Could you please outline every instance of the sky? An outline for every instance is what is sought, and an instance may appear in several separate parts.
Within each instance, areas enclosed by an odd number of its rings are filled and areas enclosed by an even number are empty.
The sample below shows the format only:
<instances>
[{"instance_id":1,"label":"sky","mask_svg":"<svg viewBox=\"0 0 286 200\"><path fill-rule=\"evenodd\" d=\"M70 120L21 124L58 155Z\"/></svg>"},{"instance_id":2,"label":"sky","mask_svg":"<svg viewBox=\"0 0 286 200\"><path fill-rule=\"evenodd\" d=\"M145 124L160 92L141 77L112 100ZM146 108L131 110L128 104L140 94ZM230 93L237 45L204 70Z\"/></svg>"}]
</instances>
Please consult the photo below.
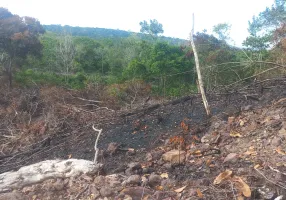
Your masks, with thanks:
<instances>
[{"instance_id":1,"label":"sky","mask_svg":"<svg viewBox=\"0 0 286 200\"><path fill-rule=\"evenodd\" d=\"M175 0L83 0L0 0L0 7L4 7L14 14L33 17L39 20L43 24L56 24L76 26L90 27L108 28L139 32L140 28L139 22L145 20L156 19L163 24L164 34L162 35L185 39L189 39L189 34L192 28L192 12L195 16L195 32L201 31L205 29L210 33L212 32L212 27L220 23L228 23L232 25L230 35L233 41L232 44L240 47L242 42L247 36L248 21L254 16L265 10L266 7L270 7L274 2L274 0Z\"/></svg>"}]
</instances>

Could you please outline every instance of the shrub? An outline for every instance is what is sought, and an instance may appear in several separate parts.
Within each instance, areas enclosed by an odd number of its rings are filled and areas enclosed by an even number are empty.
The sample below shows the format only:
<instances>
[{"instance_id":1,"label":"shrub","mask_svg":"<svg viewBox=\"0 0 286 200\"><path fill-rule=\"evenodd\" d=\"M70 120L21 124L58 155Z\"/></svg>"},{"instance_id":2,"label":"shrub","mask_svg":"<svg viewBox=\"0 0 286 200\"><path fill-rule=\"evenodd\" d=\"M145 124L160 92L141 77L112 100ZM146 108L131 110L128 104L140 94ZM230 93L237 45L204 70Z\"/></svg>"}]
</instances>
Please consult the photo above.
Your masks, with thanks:
<instances>
[{"instance_id":1,"label":"shrub","mask_svg":"<svg viewBox=\"0 0 286 200\"><path fill-rule=\"evenodd\" d=\"M18 71L15 76L15 81L19 84L26 86L33 85L31 84L48 85L64 86L66 87L76 89L80 89L85 87L87 78L84 74L80 72L74 75L65 75L47 72L41 72L33 71L32 69L28 69L26 70Z\"/></svg>"}]
</instances>

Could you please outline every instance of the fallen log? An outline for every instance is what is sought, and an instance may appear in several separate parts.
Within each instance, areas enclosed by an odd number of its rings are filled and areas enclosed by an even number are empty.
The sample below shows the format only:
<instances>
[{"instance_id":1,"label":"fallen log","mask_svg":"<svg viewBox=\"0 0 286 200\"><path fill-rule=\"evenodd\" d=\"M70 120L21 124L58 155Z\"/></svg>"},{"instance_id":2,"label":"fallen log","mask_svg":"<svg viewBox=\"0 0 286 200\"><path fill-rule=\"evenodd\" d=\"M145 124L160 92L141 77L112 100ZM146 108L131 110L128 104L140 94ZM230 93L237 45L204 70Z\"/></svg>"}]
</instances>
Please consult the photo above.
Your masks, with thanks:
<instances>
[{"instance_id":1,"label":"fallen log","mask_svg":"<svg viewBox=\"0 0 286 200\"><path fill-rule=\"evenodd\" d=\"M124 117L131 116L137 114L143 113L143 115L148 114L153 111L161 107L161 106L174 105L181 103L183 103L187 101L192 99L192 96L185 96L181 98L180 98L170 101L161 104L157 104L151 105L147 107L143 108L139 108L134 110L130 112L121 114L120 117Z\"/></svg>"},{"instance_id":2,"label":"fallen log","mask_svg":"<svg viewBox=\"0 0 286 200\"><path fill-rule=\"evenodd\" d=\"M73 177L78 176L82 174L95 174L101 171L102 167L102 164L95 164L91 161L79 159L69 159L67 160L48 160L20 168L18 171L14 171L6 172L0 175L0 193L10 191L14 189L20 189L26 186L42 182L48 179L63 178Z\"/></svg>"}]
</instances>

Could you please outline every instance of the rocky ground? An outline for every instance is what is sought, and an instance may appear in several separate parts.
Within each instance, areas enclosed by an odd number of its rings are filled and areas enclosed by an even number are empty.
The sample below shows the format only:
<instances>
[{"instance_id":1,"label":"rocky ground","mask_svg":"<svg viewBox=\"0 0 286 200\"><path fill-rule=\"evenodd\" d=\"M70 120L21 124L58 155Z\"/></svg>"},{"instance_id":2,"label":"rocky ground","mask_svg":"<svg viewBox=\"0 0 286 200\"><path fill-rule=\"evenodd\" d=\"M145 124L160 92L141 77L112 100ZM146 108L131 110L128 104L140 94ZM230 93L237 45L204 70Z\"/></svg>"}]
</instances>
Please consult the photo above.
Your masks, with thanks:
<instances>
[{"instance_id":1,"label":"rocky ground","mask_svg":"<svg viewBox=\"0 0 286 200\"><path fill-rule=\"evenodd\" d=\"M203 107L199 94L170 101L152 98L146 101L144 96L132 109L118 109L117 101L109 98L105 99L91 92L69 91L57 88L38 88L23 90L16 90L3 94L0 100L1 136L0 172L2 173L44 160L57 158L64 159L75 158L92 160L94 155L94 145L96 134L91 128L93 124L98 128L102 128L103 132L99 142L99 160L104 166L102 172L98 174L81 175L73 178L53 179L2 194L1 199L131 199L158 199L162 200L183 199L281 199L286 198L286 80L281 79L264 82L246 87L241 86L234 89L217 93L209 93L208 97L213 115L209 118L205 116ZM101 103L89 101L94 99L102 101Z\"/></svg>"}]
</instances>

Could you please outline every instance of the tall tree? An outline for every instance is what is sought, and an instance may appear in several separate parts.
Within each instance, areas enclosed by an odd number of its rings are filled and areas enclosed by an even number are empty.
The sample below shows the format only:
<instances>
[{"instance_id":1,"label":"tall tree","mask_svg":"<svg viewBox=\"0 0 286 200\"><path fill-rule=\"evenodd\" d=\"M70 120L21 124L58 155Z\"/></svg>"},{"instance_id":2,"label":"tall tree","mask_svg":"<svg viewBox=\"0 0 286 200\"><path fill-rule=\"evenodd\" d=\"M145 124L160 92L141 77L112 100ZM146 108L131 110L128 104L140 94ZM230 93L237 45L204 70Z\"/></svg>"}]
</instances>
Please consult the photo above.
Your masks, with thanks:
<instances>
[{"instance_id":1,"label":"tall tree","mask_svg":"<svg viewBox=\"0 0 286 200\"><path fill-rule=\"evenodd\" d=\"M164 26L160 23L155 19L152 20L151 19L149 23L145 20L139 23L141 27L140 32L142 33L146 33L152 35L154 38L154 36L158 36L160 34L164 33L163 27Z\"/></svg>"},{"instance_id":2,"label":"tall tree","mask_svg":"<svg viewBox=\"0 0 286 200\"><path fill-rule=\"evenodd\" d=\"M243 43L243 45L254 50L260 50L265 49L274 44L273 36L276 30L280 28L280 29L285 25L286 19L286 1L284 0L275 0L274 4L271 8L267 8L257 16L253 17L252 21L249 21L249 26L248 30L250 34Z\"/></svg>"},{"instance_id":3,"label":"tall tree","mask_svg":"<svg viewBox=\"0 0 286 200\"><path fill-rule=\"evenodd\" d=\"M220 23L218 24L213 27L213 31L220 40L226 41L230 39L229 35L230 33L231 25L227 23Z\"/></svg>"},{"instance_id":4,"label":"tall tree","mask_svg":"<svg viewBox=\"0 0 286 200\"><path fill-rule=\"evenodd\" d=\"M29 17L19 17L18 15L14 15L9 11L5 8L0 7L0 52L2 56L1 59L1 64L4 71L8 76L9 82L9 86L12 87L12 77L13 67L21 67L21 61L26 58L28 54L40 55L41 50L42 46L38 38L39 34L43 34L45 32L39 21L33 18Z\"/></svg>"},{"instance_id":5,"label":"tall tree","mask_svg":"<svg viewBox=\"0 0 286 200\"><path fill-rule=\"evenodd\" d=\"M64 34L62 35L61 35L58 42L57 51L58 60L59 66L63 67L63 71L66 75L66 77L71 73L74 67L74 61L76 53L75 47L72 36L68 34Z\"/></svg>"}]
</instances>

